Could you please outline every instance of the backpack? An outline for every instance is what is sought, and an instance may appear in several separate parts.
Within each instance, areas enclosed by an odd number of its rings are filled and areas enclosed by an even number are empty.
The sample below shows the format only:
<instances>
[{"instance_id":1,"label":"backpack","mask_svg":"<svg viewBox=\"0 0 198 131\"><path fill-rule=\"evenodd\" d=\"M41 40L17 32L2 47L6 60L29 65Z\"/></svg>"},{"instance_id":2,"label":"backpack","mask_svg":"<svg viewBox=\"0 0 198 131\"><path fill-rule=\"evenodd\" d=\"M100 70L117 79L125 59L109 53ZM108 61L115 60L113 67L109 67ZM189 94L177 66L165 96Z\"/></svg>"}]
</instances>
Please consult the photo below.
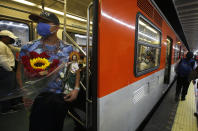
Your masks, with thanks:
<instances>
[{"instance_id":1,"label":"backpack","mask_svg":"<svg viewBox=\"0 0 198 131\"><path fill-rule=\"evenodd\" d=\"M195 61L184 59L182 59L179 64L178 67L178 74L182 77L188 77L190 73L193 69L194 63L193 62Z\"/></svg>"}]
</instances>

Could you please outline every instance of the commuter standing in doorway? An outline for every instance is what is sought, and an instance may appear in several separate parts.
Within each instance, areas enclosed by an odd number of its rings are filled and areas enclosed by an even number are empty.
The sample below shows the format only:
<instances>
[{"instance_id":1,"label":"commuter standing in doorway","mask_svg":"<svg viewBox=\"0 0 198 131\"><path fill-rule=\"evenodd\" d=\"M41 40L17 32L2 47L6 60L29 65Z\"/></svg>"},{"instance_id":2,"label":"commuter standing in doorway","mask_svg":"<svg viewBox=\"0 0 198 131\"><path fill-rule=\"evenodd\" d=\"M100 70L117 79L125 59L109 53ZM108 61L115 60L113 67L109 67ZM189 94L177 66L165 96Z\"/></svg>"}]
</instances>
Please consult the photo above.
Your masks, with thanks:
<instances>
[{"instance_id":1,"label":"commuter standing in doorway","mask_svg":"<svg viewBox=\"0 0 198 131\"><path fill-rule=\"evenodd\" d=\"M193 58L193 54L192 52L188 52L186 55L186 58L183 58L179 63L176 68L177 80L176 90L175 99L177 101L179 100L180 92L181 94L181 100L184 101L185 99L186 94L187 96L188 88L190 83L189 78L189 76L191 72L194 68L195 64L195 61L191 58Z\"/></svg>"},{"instance_id":2,"label":"commuter standing in doorway","mask_svg":"<svg viewBox=\"0 0 198 131\"><path fill-rule=\"evenodd\" d=\"M47 86L46 90L39 94L34 101L34 102L29 99L24 99L25 106L29 107L32 103L30 118L30 124L29 131L62 131L63 127L64 120L66 115L69 103L73 101L77 98L79 90L79 84L80 76L79 71L76 75L76 79L75 86L74 90L65 96L63 95L62 86L62 81L60 77L56 78L56 80L49 82L48 86ZM40 15L32 14L28 17L33 21L38 23L37 28L37 32L42 38L33 42L32 44L28 44L22 47L19 57L20 61L23 56L24 56L29 52L33 51L39 54L45 52L49 57L50 63L53 59L57 59L61 62L68 62L69 54L73 51L73 47L70 45L64 44L63 41L59 40L57 36L57 32L59 28L60 23L58 18L55 14L47 12L42 12ZM17 70L17 77L21 88L22 88L21 75L20 65Z\"/></svg>"}]
</instances>

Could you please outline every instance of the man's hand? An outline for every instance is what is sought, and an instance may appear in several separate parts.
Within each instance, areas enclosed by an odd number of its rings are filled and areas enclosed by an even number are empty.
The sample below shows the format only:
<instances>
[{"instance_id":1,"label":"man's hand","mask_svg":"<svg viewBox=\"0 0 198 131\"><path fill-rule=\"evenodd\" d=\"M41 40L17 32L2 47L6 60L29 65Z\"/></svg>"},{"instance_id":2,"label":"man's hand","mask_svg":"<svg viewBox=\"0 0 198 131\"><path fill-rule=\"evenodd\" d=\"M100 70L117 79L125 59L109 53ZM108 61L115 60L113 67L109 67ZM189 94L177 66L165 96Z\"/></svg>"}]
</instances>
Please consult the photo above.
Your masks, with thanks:
<instances>
[{"instance_id":1,"label":"man's hand","mask_svg":"<svg viewBox=\"0 0 198 131\"><path fill-rule=\"evenodd\" d=\"M68 102L71 102L77 98L79 90L74 89L73 91L72 91L64 97L64 100Z\"/></svg>"}]
</instances>

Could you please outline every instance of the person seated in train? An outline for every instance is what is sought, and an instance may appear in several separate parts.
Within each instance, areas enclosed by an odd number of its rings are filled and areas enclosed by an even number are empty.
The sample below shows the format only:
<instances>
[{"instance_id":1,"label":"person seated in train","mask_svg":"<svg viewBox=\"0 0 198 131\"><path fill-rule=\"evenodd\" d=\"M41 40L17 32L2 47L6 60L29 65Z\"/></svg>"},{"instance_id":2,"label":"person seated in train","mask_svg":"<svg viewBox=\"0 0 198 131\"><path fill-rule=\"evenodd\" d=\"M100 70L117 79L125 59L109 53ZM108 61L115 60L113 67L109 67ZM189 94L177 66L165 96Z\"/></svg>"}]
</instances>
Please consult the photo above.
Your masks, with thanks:
<instances>
[{"instance_id":1,"label":"person seated in train","mask_svg":"<svg viewBox=\"0 0 198 131\"><path fill-rule=\"evenodd\" d=\"M79 90L79 82L80 76L77 72L77 79L75 83L75 88L69 94L65 95L63 93L62 85L60 85L61 78L57 78L56 80L49 83L47 89L39 94L34 101L29 100L31 99L24 98L24 104L27 108L31 106L30 116L29 131L62 131L65 117L69 106L71 102L72 102L77 98ZM59 28L60 23L58 18L55 14L44 11L40 15L32 14L28 17L33 21L37 23L37 32L42 38L38 40L33 41L32 44L28 44L23 46L19 55L19 59L21 62L21 57L25 55L26 52L34 51L38 53L46 52L51 58L59 59L60 62L68 62L68 58L69 54L73 51L73 46L65 44L57 37L57 32ZM22 88L21 71L21 64L19 64L17 71L17 76L20 87Z\"/></svg>"},{"instance_id":2,"label":"person seated in train","mask_svg":"<svg viewBox=\"0 0 198 131\"><path fill-rule=\"evenodd\" d=\"M13 52L15 52L15 53L20 51L20 48L15 47L10 44L13 44L17 38L13 33L7 30L3 30L1 31L0 32L0 50L1 48L0 55L0 84L1 86L0 91L0 95L3 95L8 94L13 90L16 88L17 88L16 83L16 79L14 70L15 64L15 58ZM1 113L4 114L10 113L13 111L12 104L15 101L13 100L14 99L2 102L1 103Z\"/></svg>"},{"instance_id":3,"label":"person seated in train","mask_svg":"<svg viewBox=\"0 0 198 131\"><path fill-rule=\"evenodd\" d=\"M195 61L191 58L193 58L193 54L192 52L189 52L186 54L186 58L181 59L181 60L176 67L175 70L177 77L176 93L175 94L175 101L178 101L179 100L180 92L181 94L181 100L183 101L185 100L185 96L187 95L189 84L190 86L189 76L190 74L193 70L195 66ZM181 91L182 89L182 93Z\"/></svg>"}]
</instances>

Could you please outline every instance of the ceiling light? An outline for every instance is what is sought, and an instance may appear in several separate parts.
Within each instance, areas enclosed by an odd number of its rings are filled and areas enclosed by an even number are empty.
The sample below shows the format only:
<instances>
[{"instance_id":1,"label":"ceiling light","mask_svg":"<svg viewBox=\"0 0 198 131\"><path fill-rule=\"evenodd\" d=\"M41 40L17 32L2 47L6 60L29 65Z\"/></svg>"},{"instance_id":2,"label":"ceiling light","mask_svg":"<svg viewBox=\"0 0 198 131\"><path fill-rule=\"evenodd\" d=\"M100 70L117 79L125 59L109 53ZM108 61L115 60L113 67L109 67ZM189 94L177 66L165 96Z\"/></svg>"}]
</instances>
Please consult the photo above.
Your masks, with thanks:
<instances>
[{"instance_id":1,"label":"ceiling light","mask_svg":"<svg viewBox=\"0 0 198 131\"><path fill-rule=\"evenodd\" d=\"M140 20L139 23L141 25L145 27L151 31L157 34L157 31L156 31L151 27L146 24Z\"/></svg>"},{"instance_id":2,"label":"ceiling light","mask_svg":"<svg viewBox=\"0 0 198 131\"><path fill-rule=\"evenodd\" d=\"M155 38L148 35L142 32L139 32L137 33L148 38L152 40L157 42L158 44L159 40L157 39L155 39Z\"/></svg>"},{"instance_id":3,"label":"ceiling light","mask_svg":"<svg viewBox=\"0 0 198 131\"><path fill-rule=\"evenodd\" d=\"M88 37L85 35L75 34L75 37L82 38L84 39ZM89 38L92 39L92 37Z\"/></svg>"},{"instance_id":4,"label":"ceiling light","mask_svg":"<svg viewBox=\"0 0 198 131\"><path fill-rule=\"evenodd\" d=\"M25 0L12 0L23 4L24 4L32 6L36 6L37 5L31 2L29 2Z\"/></svg>"},{"instance_id":5,"label":"ceiling light","mask_svg":"<svg viewBox=\"0 0 198 131\"><path fill-rule=\"evenodd\" d=\"M27 0L13 0L13 1L28 5L37 7L41 9L42 9L42 6L34 4L34 3L26 1ZM55 10L47 7L44 7L44 10L54 13L64 16L64 13L60 11ZM65 15L68 17L79 21L86 22L87 22L87 20L73 15L67 14ZM91 21L90 23L92 24L94 22Z\"/></svg>"}]
</instances>

